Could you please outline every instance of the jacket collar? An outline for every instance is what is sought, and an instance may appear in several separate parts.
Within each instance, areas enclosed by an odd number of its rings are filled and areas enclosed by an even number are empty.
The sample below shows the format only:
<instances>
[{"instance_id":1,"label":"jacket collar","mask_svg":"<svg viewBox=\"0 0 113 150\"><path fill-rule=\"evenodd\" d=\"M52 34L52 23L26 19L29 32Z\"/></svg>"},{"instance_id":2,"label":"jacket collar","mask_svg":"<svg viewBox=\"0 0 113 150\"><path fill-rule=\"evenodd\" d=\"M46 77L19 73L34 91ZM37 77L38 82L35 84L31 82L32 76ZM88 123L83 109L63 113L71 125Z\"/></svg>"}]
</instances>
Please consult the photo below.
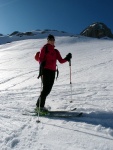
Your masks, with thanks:
<instances>
[{"instance_id":1,"label":"jacket collar","mask_svg":"<svg viewBox=\"0 0 113 150\"><path fill-rule=\"evenodd\" d=\"M54 49L55 45L51 45L50 43L47 43L47 45L53 47Z\"/></svg>"}]
</instances>

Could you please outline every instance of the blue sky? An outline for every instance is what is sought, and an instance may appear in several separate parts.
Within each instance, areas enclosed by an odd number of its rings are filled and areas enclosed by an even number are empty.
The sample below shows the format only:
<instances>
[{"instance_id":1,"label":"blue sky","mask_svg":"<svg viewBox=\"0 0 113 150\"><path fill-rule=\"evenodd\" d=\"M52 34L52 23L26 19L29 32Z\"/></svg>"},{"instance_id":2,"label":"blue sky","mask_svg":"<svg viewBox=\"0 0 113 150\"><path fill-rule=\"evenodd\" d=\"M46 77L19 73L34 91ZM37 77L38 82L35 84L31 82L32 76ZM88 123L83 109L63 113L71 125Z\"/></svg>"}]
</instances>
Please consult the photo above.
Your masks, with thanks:
<instances>
[{"instance_id":1,"label":"blue sky","mask_svg":"<svg viewBox=\"0 0 113 150\"><path fill-rule=\"evenodd\" d=\"M105 23L111 30L113 34L113 16L112 18L113 12L113 1L111 0L0 0L0 33L5 34L9 34L13 32L14 31L18 31L23 32L30 31L38 29L54 29L71 33L78 34L89 25L95 22L101 22Z\"/></svg>"}]
</instances>

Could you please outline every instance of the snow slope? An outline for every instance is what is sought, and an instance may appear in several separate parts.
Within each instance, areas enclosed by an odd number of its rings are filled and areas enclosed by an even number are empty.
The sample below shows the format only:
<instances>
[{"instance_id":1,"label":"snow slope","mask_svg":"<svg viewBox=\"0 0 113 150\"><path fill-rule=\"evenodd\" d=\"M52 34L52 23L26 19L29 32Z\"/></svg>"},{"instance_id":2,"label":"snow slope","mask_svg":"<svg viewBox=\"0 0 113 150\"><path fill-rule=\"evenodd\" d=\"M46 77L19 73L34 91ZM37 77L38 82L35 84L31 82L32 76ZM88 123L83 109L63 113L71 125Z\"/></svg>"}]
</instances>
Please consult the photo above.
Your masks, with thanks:
<instances>
[{"instance_id":1,"label":"snow slope","mask_svg":"<svg viewBox=\"0 0 113 150\"><path fill-rule=\"evenodd\" d=\"M77 111L84 112L83 117L79 118L40 118L41 123L36 123L37 117L22 115L27 110L33 110L39 94L40 92L40 80L37 79L38 71L38 63L34 59L34 55L42 46L46 41L46 39L31 39L9 43L0 46L0 144L1 150L38 150L113 150L113 80L113 40L99 40L78 36L74 37L64 36L56 38L56 47L61 53L63 57L69 52L71 52L73 56L72 63L72 86L70 86L70 70L68 62L62 65L58 63L60 73L58 79L55 83L51 93L48 97L46 102L46 106L51 106L51 110L70 110L71 108L78 107Z\"/></svg>"}]
</instances>

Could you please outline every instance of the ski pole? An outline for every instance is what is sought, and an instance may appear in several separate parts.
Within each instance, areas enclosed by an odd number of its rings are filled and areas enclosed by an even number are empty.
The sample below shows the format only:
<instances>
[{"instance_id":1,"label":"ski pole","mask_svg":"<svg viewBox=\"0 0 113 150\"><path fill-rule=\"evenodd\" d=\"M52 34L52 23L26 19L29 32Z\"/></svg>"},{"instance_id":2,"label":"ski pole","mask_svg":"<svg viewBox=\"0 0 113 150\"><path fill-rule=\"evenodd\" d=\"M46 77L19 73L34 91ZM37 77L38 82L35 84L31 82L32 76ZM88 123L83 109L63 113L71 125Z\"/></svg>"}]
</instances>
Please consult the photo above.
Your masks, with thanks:
<instances>
[{"instance_id":1,"label":"ski pole","mask_svg":"<svg viewBox=\"0 0 113 150\"><path fill-rule=\"evenodd\" d=\"M69 61L70 71L70 84L72 84L71 79L71 60Z\"/></svg>"},{"instance_id":2,"label":"ski pole","mask_svg":"<svg viewBox=\"0 0 113 150\"><path fill-rule=\"evenodd\" d=\"M71 79L72 81L71 76L71 60L69 61L70 73L70 82L71 94L71 99L70 103L72 103L72 83Z\"/></svg>"},{"instance_id":3,"label":"ski pole","mask_svg":"<svg viewBox=\"0 0 113 150\"><path fill-rule=\"evenodd\" d=\"M40 123L40 109L41 97L39 97L39 105L38 114L38 118L37 123ZM42 76L41 79L41 85L40 90L40 94L41 96L42 86Z\"/></svg>"}]
</instances>

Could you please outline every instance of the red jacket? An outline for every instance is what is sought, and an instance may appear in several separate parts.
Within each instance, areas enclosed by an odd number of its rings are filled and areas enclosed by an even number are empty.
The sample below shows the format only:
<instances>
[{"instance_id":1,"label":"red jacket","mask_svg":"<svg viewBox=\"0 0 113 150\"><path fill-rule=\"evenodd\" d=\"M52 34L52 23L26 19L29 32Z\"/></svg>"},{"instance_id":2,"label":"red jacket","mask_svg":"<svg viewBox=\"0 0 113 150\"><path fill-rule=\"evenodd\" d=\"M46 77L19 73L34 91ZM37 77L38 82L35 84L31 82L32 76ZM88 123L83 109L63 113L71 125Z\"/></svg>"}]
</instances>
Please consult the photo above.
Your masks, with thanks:
<instances>
[{"instance_id":1,"label":"red jacket","mask_svg":"<svg viewBox=\"0 0 113 150\"><path fill-rule=\"evenodd\" d=\"M57 59L60 63L63 63L68 62L66 60L62 58L59 51L53 48L56 47L50 44L47 44L43 46L40 52L39 59L39 63L43 63L41 62L46 61L46 63L44 67L44 68L56 71L56 63Z\"/></svg>"}]
</instances>

